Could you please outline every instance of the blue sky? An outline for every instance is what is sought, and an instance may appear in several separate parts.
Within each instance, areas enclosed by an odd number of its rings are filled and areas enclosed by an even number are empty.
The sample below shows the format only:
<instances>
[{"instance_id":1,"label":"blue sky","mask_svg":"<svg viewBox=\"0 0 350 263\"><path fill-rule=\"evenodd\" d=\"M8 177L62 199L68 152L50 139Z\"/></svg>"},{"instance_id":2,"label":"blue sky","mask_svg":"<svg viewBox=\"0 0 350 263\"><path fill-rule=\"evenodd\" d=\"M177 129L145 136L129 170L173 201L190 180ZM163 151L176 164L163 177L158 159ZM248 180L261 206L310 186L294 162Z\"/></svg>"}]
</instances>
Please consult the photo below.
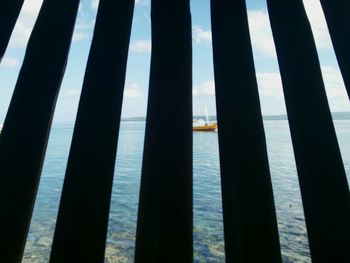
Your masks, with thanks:
<instances>
[{"instance_id":1,"label":"blue sky","mask_svg":"<svg viewBox=\"0 0 350 263\"><path fill-rule=\"evenodd\" d=\"M260 97L263 115L284 114L285 110L282 88L270 26L265 1L261 0L248 0L247 4L250 29ZM151 47L150 0L136 0L130 45L122 115L126 117L137 116L145 116L146 112ZM81 0L79 11L68 63L58 100L55 113L54 122L71 121L75 119L83 77L97 9L98 0ZM209 114L215 114L214 81L212 61L211 34L209 0L191 0L193 37L193 114L204 114L204 104L208 104ZM318 0L303 0L312 27L319 55L324 80L331 111L350 111L350 103L347 97L344 85L332 47L324 17ZM11 38L9 46L0 66L0 123L3 123L24 55L26 44L39 10L42 0L26 0Z\"/></svg>"}]
</instances>

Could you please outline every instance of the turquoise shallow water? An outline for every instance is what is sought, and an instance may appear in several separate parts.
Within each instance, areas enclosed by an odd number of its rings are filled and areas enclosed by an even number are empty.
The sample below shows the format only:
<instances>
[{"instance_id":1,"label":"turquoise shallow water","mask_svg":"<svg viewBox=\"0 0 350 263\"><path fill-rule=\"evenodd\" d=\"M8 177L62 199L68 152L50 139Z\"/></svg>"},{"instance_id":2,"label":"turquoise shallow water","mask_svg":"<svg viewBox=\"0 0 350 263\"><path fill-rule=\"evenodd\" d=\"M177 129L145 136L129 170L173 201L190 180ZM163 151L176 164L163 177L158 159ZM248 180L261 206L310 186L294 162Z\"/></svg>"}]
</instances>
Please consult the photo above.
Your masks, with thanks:
<instances>
[{"instance_id":1,"label":"turquoise shallow water","mask_svg":"<svg viewBox=\"0 0 350 263\"><path fill-rule=\"evenodd\" d=\"M122 122L120 132L110 215L106 253L106 262L132 262L134 247L139 189L145 122ZM265 121L265 127L271 173L274 190L282 252L284 262L310 262L308 245L300 194L288 127L288 123L284 121ZM194 244L195 262L225 262L224 249L220 184L217 133L197 133L193 133L194 205ZM26 246L23 262L48 262L50 250L57 212L73 127L72 123L53 125L32 221ZM348 178L350 174L350 121L334 121Z\"/></svg>"}]
</instances>

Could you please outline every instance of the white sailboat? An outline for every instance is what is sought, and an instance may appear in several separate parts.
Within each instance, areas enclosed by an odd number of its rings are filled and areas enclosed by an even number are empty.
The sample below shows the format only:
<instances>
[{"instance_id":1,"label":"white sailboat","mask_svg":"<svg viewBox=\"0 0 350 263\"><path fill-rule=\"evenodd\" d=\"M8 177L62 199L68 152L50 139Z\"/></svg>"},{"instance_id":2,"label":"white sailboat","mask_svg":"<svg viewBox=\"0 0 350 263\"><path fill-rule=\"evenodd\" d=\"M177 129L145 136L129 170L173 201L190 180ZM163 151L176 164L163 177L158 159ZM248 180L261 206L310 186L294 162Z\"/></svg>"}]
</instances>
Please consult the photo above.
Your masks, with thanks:
<instances>
[{"instance_id":1,"label":"white sailboat","mask_svg":"<svg viewBox=\"0 0 350 263\"><path fill-rule=\"evenodd\" d=\"M217 129L217 123L210 123L209 118L207 106L207 104L205 101L205 120L201 119L194 119L193 122L193 131L216 131Z\"/></svg>"}]
</instances>

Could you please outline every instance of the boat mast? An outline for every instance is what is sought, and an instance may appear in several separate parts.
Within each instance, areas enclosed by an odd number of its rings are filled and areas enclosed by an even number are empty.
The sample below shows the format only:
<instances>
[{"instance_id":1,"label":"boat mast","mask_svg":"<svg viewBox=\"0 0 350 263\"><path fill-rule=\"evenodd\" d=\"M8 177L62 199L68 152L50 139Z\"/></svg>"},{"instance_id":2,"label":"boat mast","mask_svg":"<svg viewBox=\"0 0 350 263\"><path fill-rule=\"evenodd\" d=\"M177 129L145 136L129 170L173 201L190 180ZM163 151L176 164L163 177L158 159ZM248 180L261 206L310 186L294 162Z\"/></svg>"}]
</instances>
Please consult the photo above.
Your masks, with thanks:
<instances>
[{"instance_id":1,"label":"boat mast","mask_svg":"<svg viewBox=\"0 0 350 263\"><path fill-rule=\"evenodd\" d=\"M205 109L206 121L206 125L209 125L209 119L207 105L207 101L205 101Z\"/></svg>"}]
</instances>

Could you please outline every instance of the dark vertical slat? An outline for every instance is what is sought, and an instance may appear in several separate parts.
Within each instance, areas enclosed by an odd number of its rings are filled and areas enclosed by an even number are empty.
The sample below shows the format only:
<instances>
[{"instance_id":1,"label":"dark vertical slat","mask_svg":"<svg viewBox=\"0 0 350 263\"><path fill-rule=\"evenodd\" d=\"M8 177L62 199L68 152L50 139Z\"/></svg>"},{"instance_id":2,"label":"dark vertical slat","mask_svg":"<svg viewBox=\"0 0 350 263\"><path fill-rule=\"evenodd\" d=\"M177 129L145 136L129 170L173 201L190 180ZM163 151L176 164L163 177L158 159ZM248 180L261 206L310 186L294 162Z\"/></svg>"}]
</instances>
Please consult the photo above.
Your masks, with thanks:
<instances>
[{"instance_id":1,"label":"dark vertical slat","mask_svg":"<svg viewBox=\"0 0 350 263\"><path fill-rule=\"evenodd\" d=\"M192 242L192 115L192 69L191 22L189 0L166 1L160 0L152 0L151 14L152 24L152 49L149 96L144 151L141 184L135 256L135 262L192 262L193 255Z\"/></svg>"},{"instance_id":2,"label":"dark vertical slat","mask_svg":"<svg viewBox=\"0 0 350 263\"><path fill-rule=\"evenodd\" d=\"M249 32L245 0L239 0L233 1L229 0L211 0L211 7L214 67L219 141L220 163L222 186L223 210L226 262L281 262L281 257L277 225L264 131L252 51Z\"/></svg>"},{"instance_id":3,"label":"dark vertical slat","mask_svg":"<svg viewBox=\"0 0 350 263\"><path fill-rule=\"evenodd\" d=\"M267 0L273 34L276 46L286 103L293 145L299 179L312 258L313 262L350 262L350 254L348 250L350 246L350 206L349 189L335 132L328 104L316 49L310 26L308 22L302 1L294 1Z\"/></svg>"},{"instance_id":4,"label":"dark vertical slat","mask_svg":"<svg viewBox=\"0 0 350 263\"><path fill-rule=\"evenodd\" d=\"M50 262L104 262L104 254L106 239L112 186L123 94L132 17L134 4L134 0L100 0L94 33L84 80L66 174L52 248Z\"/></svg>"},{"instance_id":5,"label":"dark vertical slat","mask_svg":"<svg viewBox=\"0 0 350 263\"><path fill-rule=\"evenodd\" d=\"M0 207L1 211L0 224L0 248L1 262L19 262L23 253L24 246L32 212L47 144L48 136L59 88L63 77L70 45L79 2L78 0L67 0L63 1L51 0L45 0L39 14L28 44L23 64L19 75L0 138Z\"/></svg>"},{"instance_id":6,"label":"dark vertical slat","mask_svg":"<svg viewBox=\"0 0 350 263\"><path fill-rule=\"evenodd\" d=\"M350 0L320 0L324 13L334 48L335 52L339 65L345 84L347 91L349 99L350 97L350 36L350 26L349 28L350 20Z\"/></svg>"},{"instance_id":7,"label":"dark vertical slat","mask_svg":"<svg viewBox=\"0 0 350 263\"><path fill-rule=\"evenodd\" d=\"M11 35L21 9L23 4L24 0L1 0L0 3L0 63L5 53L5 52Z\"/></svg>"}]
</instances>

